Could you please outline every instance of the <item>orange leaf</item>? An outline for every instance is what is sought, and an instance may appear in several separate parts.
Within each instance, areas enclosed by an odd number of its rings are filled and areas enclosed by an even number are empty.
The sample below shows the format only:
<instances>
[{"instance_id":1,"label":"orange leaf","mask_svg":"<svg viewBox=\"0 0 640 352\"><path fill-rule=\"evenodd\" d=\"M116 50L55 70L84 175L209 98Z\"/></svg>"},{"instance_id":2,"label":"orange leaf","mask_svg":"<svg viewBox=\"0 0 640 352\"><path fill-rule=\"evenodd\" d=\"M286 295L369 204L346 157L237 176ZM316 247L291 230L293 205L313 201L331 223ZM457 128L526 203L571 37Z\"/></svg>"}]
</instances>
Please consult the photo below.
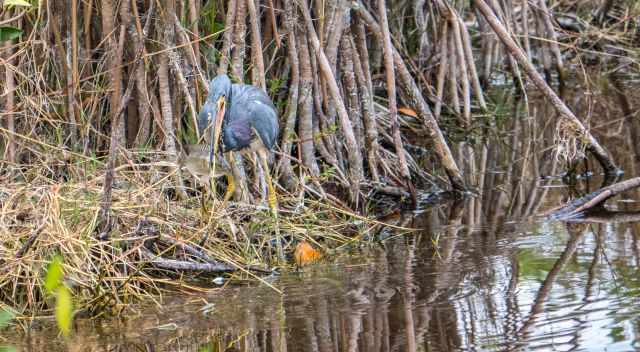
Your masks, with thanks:
<instances>
[{"instance_id":1,"label":"orange leaf","mask_svg":"<svg viewBox=\"0 0 640 352\"><path fill-rule=\"evenodd\" d=\"M417 113L413 110L407 107L402 107L398 109L398 112L405 115L415 117L417 118L418 117Z\"/></svg>"},{"instance_id":2,"label":"orange leaf","mask_svg":"<svg viewBox=\"0 0 640 352\"><path fill-rule=\"evenodd\" d=\"M310 263L316 261L321 258L322 254L317 250L313 248L310 244L305 241L301 241L296 247L294 253L294 257L295 261L298 266L303 266Z\"/></svg>"}]
</instances>

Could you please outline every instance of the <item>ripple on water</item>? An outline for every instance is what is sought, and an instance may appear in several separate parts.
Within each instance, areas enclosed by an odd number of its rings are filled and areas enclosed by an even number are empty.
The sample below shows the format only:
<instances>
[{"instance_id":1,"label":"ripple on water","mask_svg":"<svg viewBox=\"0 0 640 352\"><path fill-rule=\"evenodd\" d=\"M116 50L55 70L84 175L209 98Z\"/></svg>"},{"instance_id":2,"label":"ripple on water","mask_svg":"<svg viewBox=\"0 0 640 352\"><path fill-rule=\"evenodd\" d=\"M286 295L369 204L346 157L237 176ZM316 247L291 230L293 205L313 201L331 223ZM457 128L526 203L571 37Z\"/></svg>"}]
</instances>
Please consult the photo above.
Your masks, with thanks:
<instances>
[{"instance_id":1,"label":"ripple on water","mask_svg":"<svg viewBox=\"0 0 640 352\"><path fill-rule=\"evenodd\" d=\"M255 350L277 350L272 346L286 344L288 352L313 350L324 351L346 351L357 345L360 351L379 350L408 350L408 346L434 351L574 350L583 351L625 351L637 349L640 321L640 287L629 235L605 242L591 231L570 235L561 223L523 223L492 244L480 235L451 234L440 238L439 249L435 251L430 233L400 237L387 241L383 250L375 246L360 254L338 258L337 262L313 265L300 272L284 273L271 283L282 292L282 296L265 285L256 284L246 287L230 287L210 295L204 294L166 298L161 307L141 307L121 320L79 321L74 343L88 350L117 346L121 350L144 350L145 346L156 346L156 350L198 350L217 338L227 344L241 341L241 346L256 346ZM58 341L57 330L50 326L17 338L17 346L47 346L46 341Z\"/></svg>"}]
</instances>

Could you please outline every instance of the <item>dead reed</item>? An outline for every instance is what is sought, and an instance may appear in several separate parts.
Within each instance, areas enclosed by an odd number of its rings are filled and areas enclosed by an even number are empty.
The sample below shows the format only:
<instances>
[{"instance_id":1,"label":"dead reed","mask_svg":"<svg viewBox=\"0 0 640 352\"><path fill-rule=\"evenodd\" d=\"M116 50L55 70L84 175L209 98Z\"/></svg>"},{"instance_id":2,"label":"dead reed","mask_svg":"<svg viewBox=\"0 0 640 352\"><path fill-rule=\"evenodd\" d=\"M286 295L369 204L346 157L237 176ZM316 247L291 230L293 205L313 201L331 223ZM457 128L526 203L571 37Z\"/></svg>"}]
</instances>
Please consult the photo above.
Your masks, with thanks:
<instances>
[{"instance_id":1,"label":"dead reed","mask_svg":"<svg viewBox=\"0 0 640 352\"><path fill-rule=\"evenodd\" d=\"M576 116L562 100L566 72L583 72L583 65L598 64L612 74L633 76L640 72L640 7L636 1L505 0L359 1L224 0L208 1L30 1L31 6L4 6L0 7L0 63L1 109L0 144L0 300L26 314L49 308L42 284L42 269L56 253L64 258L65 277L81 306L96 311L128 302L131 297L152 296L167 289L198 290L188 278L211 279L225 272L242 277L262 277L284 261L274 256L273 248L281 244L289 254L302 239L329 252L379 228L378 222L358 214L369 214L371 194L379 193L416 200L415 187L433 186L460 191L483 184L482 178L463 174L450 146L453 134L469 137L478 125L496 126L490 110L501 103L490 101L484 92L497 82L512 80L516 93L526 98L528 78L554 105L568 130L559 134L572 159L584 148L594 154L606 170L616 167L605 148L592 136L585 116ZM198 200L201 189L175 168L181 143L192 143L198 138L193 121L207 91L207 80L217 73L228 73L237 82L251 83L267 91L279 107L282 130L274 162L281 196L283 244L274 242L274 221L260 201L265 177L251 166L251 159L235 155L234 176L241 181L231 205L210 204L204 213Z\"/></svg>"},{"instance_id":2,"label":"dead reed","mask_svg":"<svg viewBox=\"0 0 640 352\"><path fill-rule=\"evenodd\" d=\"M172 175L175 171L164 159L164 155L151 152L141 152L133 157L139 158L143 155L147 162L126 163L116 169L112 193L111 216L113 220L108 236L101 236L100 216L105 164L94 159L72 155L55 165L48 163L32 165L17 177L4 175L0 181L0 260L0 301L20 312L34 312L48 308L43 282L43 272L48 262L57 254L64 259L65 279L81 306L97 311L107 307L116 307L134 298L159 294L167 290L203 290L197 287L215 287L211 280L225 274L255 279L271 274L274 268L290 265L275 256L274 221L266 204L233 203L223 206L220 200L209 204L210 211L202 212L198 187L190 184L183 190L190 198L178 200ZM328 254L379 227L375 221L355 214L338 202L295 195L280 190L281 217L279 221L285 251L292 254L296 244L304 240Z\"/></svg>"}]
</instances>

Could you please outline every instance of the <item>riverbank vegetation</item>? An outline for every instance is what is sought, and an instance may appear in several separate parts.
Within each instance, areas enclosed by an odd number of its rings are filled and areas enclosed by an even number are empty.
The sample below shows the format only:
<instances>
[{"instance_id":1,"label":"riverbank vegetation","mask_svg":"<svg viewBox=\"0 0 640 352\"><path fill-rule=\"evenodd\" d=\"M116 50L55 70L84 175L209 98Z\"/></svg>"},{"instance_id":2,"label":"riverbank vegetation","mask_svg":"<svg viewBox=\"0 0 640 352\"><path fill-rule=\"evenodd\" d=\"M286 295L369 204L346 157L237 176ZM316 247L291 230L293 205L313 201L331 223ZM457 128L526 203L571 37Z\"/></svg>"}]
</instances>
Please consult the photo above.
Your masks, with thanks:
<instances>
[{"instance_id":1,"label":"riverbank vegetation","mask_svg":"<svg viewBox=\"0 0 640 352\"><path fill-rule=\"evenodd\" d=\"M568 76L577 75L588 81L587 68L594 66L614 77L632 77L640 72L640 6L636 1L502 0L386 2L382 0L354 1L227 0L223 1L4 0L0 17L1 149L3 155L0 174L0 301L22 315L52 308L44 283L44 269L56 254L63 258L65 280L79 307L92 314L121 308L132 299L172 290L201 290L225 275L263 280L291 260L277 256L274 248L283 247L290 256L298 243L311 244L328 256L363 239L374 239L383 226L376 217L389 213L389 205L417 206L425 197L423 191L483 194L484 176L465 171L464 165L486 162L486 138L502 120L494 118L505 106L487 92L499 84L526 102L528 91L537 90L557 109L555 148L549 156L565 160L568 170L587 152L593 155L607 174L617 170L615 161L590 131L590 116L577 116L562 100ZM209 79L224 72L235 81L253 84L267 91L279 108L281 132L272 163L279 195L280 217L275 220L267 210L263 171L251 156L230 155L239 185L230 204L204 198L204 188L178 167L181 145L197 142L195 117L207 93Z\"/></svg>"}]
</instances>

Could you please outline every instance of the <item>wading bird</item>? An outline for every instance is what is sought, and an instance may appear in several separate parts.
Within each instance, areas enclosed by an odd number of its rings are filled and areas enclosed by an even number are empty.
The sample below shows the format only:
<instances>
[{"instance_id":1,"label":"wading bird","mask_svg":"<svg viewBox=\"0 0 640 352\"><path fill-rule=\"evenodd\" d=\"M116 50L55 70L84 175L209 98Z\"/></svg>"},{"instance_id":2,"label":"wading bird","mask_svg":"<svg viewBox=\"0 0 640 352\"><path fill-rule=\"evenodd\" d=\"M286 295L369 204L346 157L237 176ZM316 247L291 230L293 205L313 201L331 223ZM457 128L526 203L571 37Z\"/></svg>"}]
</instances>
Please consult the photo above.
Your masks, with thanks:
<instances>
[{"instance_id":1,"label":"wading bird","mask_svg":"<svg viewBox=\"0 0 640 352\"><path fill-rule=\"evenodd\" d=\"M198 127L201 134L209 146L209 166L211 170L215 170L220 159L218 155L218 143L221 139L223 153L233 151L253 151L257 152L266 176L269 195L269 205L273 213L277 216L277 200L268 165L268 153L275 145L279 129L276 108L265 92L255 86L240 84L232 84L229 78L225 75L218 75L211 81L207 98L198 118ZM229 186L233 192L235 186L233 178L228 176L230 172L226 172L229 183L226 196L230 196Z\"/></svg>"}]
</instances>

